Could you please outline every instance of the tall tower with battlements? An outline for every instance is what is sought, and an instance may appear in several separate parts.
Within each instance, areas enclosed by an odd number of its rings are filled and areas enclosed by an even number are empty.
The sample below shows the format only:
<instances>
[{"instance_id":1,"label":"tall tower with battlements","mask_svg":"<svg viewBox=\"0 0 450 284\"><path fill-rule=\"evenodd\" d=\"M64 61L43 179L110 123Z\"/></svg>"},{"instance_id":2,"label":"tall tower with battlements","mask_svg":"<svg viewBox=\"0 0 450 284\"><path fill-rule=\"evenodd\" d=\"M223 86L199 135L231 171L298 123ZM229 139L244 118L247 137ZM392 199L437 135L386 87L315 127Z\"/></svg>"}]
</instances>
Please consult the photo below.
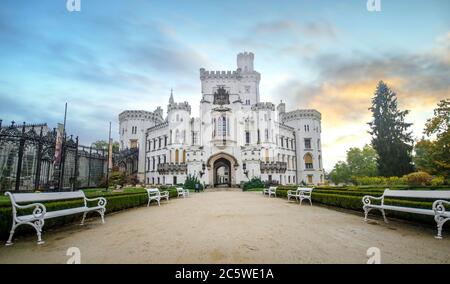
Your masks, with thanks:
<instances>
[{"instance_id":1,"label":"tall tower with battlements","mask_svg":"<svg viewBox=\"0 0 450 284\"><path fill-rule=\"evenodd\" d=\"M230 97L233 101L240 100L244 106L249 106L260 102L259 85L261 77L260 73L254 70L254 54L250 52L242 52L237 55L237 69L234 71L208 71L204 68L200 68L200 73L202 96L202 101L212 102L214 93L220 88L224 88L230 95Z\"/></svg>"}]
</instances>

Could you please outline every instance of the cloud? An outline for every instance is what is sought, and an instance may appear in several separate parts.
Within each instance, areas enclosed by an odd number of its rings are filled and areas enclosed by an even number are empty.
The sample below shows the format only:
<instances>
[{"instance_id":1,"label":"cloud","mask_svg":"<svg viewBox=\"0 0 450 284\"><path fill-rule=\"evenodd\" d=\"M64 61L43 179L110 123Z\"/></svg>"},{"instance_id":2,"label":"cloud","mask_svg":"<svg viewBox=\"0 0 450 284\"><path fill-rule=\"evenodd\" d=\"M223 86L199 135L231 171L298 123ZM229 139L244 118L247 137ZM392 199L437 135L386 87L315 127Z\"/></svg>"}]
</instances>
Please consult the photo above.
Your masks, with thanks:
<instances>
[{"instance_id":1,"label":"cloud","mask_svg":"<svg viewBox=\"0 0 450 284\"><path fill-rule=\"evenodd\" d=\"M450 52L450 37L448 33L436 41L437 47L422 53L392 51L371 54L361 53L353 53L352 58L336 54L323 54L305 60L310 68L315 70L316 78L309 82L304 82L298 79L292 79L280 85L275 91L280 97L289 101L292 108L312 108L317 109L322 113L323 133L334 131L334 135L324 135L324 157L330 157L334 159L336 147L347 148L354 146L360 147L370 140L366 124L371 118L369 108L378 81L383 80L397 93L400 108L412 110L406 120L414 121L414 135L420 136L423 128L425 113L429 113L439 100L450 96L450 62L447 57ZM347 133L348 129L352 129L352 133ZM328 164L328 169L333 165Z\"/></svg>"},{"instance_id":2,"label":"cloud","mask_svg":"<svg viewBox=\"0 0 450 284\"><path fill-rule=\"evenodd\" d=\"M341 33L338 28L325 20L319 20L303 23L291 20L275 20L271 21L264 21L258 22L249 28L242 36L231 38L230 42L232 46L240 49L244 48L257 49L273 49L277 54L287 56L299 55L304 56L310 56L316 53L320 48L320 43L324 41L338 41Z\"/></svg>"}]
</instances>

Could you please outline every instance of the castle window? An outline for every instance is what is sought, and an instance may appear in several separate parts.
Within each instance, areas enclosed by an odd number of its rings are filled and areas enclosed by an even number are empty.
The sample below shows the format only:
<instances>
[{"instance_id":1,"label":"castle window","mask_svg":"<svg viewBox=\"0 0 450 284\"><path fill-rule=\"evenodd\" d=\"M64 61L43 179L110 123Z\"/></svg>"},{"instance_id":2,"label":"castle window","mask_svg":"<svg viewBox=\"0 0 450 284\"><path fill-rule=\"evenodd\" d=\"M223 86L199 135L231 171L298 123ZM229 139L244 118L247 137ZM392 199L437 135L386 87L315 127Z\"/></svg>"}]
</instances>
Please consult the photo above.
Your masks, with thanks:
<instances>
[{"instance_id":1,"label":"castle window","mask_svg":"<svg viewBox=\"0 0 450 284\"><path fill-rule=\"evenodd\" d=\"M308 184L312 184L313 182L313 175L308 175L307 178L307 182Z\"/></svg>"},{"instance_id":2,"label":"castle window","mask_svg":"<svg viewBox=\"0 0 450 284\"><path fill-rule=\"evenodd\" d=\"M265 129L265 141L268 142L269 138L269 130L267 129Z\"/></svg>"},{"instance_id":3,"label":"castle window","mask_svg":"<svg viewBox=\"0 0 450 284\"><path fill-rule=\"evenodd\" d=\"M229 128L227 126L227 118L223 116L220 116L218 122L218 131L219 135L224 137L227 136L227 129L229 133Z\"/></svg>"},{"instance_id":4,"label":"castle window","mask_svg":"<svg viewBox=\"0 0 450 284\"><path fill-rule=\"evenodd\" d=\"M281 139L280 137L281 147L284 147L284 139L282 136Z\"/></svg>"},{"instance_id":5,"label":"castle window","mask_svg":"<svg viewBox=\"0 0 450 284\"><path fill-rule=\"evenodd\" d=\"M304 139L305 149L311 149L311 140L310 138L306 138Z\"/></svg>"},{"instance_id":6,"label":"castle window","mask_svg":"<svg viewBox=\"0 0 450 284\"><path fill-rule=\"evenodd\" d=\"M176 144L180 143L180 133L178 129L176 131L175 138L175 142Z\"/></svg>"},{"instance_id":7,"label":"castle window","mask_svg":"<svg viewBox=\"0 0 450 284\"><path fill-rule=\"evenodd\" d=\"M267 149L265 149L265 157L264 158L265 162L269 162L269 150Z\"/></svg>"},{"instance_id":8,"label":"castle window","mask_svg":"<svg viewBox=\"0 0 450 284\"><path fill-rule=\"evenodd\" d=\"M307 169L313 169L313 159L311 155L312 154L307 153L307 155L306 153L304 157L305 167Z\"/></svg>"},{"instance_id":9,"label":"castle window","mask_svg":"<svg viewBox=\"0 0 450 284\"><path fill-rule=\"evenodd\" d=\"M186 150L183 150L182 162L185 163L186 163Z\"/></svg>"},{"instance_id":10,"label":"castle window","mask_svg":"<svg viewBox=\"0 0 450 284\"><path fill-rule=\"evenodd\" d=\"M164 147L168 146L167 145L167 136L165 136L164 139Z\"/></svg>"},{"instance_id":11,"label":"castle window","mask_svg":"<svg viewBox=\"0 0 450 284\"><path fill-rule=\"evenodd\" d=\"M250 133L251 132L247 131L245 133L245 142L246 144L250 144Z\"/></svg>"},{"instance_id":12,"label":"castle window","mask_svg":"<svg viewBox=\"0 0 450 284\"><path fill-rule=\"evenodd\" d=\"M194 131L192 131L192 145L198 145L198 133Z\"/></svg>"},{"instance_id":13,"label":"castle window","mask_svg":"<svg viewBox=\"0 0 450 284\"><path fill-rule=\"evenodd\" d=\"M179 163L179 151L177 148L175 151L175 163Z\"/></svg>"}]
</instances>

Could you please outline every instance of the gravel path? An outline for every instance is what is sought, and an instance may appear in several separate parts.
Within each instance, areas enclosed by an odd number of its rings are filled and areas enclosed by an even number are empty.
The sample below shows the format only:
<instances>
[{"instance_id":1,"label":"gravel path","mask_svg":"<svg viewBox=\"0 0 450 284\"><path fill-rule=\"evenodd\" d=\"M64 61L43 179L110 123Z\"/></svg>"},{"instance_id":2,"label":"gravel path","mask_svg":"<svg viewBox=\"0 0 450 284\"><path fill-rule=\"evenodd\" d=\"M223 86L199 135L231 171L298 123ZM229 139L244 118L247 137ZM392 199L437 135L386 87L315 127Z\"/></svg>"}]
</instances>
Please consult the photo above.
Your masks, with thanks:
<instances>
[{"instance_id":1,"label":"gravel path","mask_svg":"<svg viewBox=\"0 0 450 284\"><path fill-rule=\"evenodd\" d=\"M378 220L365 223L361 214L338 211L319 206L299 205L293 202L289 203L284 199L263 197L259 192L216 191L196 194L192 193L189 199L173 199L158 206L135 208L106 216L106 222L103 226L97 217L89 219L85 226L71 225L45 232L43 236L46 243L40 246L36 245L34 236L16 238L13 247L0 246L0 263L65 263L69 257L65 254L69 247L78 247L81 252L81 263L365 263L367 259L366 252L369 247L378 247L381 251L381 263L450 263L450 236L447 228L443 241L434 239L435 229L393 220L387 225Z\"/></svg>"}]
</instances>

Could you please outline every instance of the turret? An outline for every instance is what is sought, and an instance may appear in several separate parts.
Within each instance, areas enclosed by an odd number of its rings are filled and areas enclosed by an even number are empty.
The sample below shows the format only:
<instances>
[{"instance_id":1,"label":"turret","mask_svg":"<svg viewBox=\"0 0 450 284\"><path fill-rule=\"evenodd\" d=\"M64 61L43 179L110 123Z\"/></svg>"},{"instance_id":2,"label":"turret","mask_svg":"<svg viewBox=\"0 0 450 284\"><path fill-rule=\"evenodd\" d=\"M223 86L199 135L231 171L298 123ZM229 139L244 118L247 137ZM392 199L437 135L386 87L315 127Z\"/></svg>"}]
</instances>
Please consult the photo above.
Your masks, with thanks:
<instances>
[{"instance_id":1,"label":"turret","mask_svg":"<svg viewBox=\"0 0 450 284\"><path fill-rule=\"evenodd\" d=\"M243 73L253 72L254 70L254 63L253 65L254 59L254 54L251 52L242 52L244 53L239 53L237 56L237 65L238 69L241 69Z\"/></svg>"}]
</instances>

